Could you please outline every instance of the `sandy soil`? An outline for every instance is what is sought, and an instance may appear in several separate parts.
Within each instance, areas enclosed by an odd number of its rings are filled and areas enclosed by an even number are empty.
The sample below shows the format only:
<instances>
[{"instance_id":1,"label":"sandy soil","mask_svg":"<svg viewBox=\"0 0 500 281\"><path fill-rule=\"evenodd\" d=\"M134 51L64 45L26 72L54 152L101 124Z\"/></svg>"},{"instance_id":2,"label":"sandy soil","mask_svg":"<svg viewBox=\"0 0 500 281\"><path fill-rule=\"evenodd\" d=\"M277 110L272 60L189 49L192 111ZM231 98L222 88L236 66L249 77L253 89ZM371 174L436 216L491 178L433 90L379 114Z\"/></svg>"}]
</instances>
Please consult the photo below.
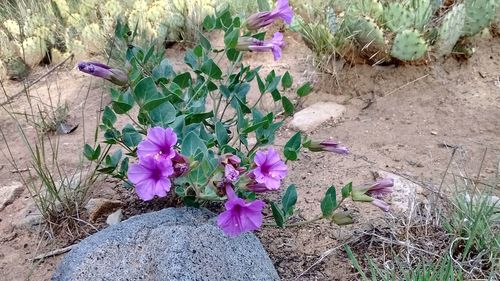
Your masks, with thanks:
<instances>
[{"instance_id":1,"label":"sandy soil","mask_svg":"<svg viewBox=\"0 0 500 281\"><path fill-rule=\"evenodd\" d=\"M372 67L363 65L351 67L338 65L338 73L336 77L318 72L311 64L311 54L298 37L289 35L282 61L274 62L271 55L251 54L246 59L253 65L264 64L264 72L275 68L277 72L291 71L297 84L313 79L316 91L303 101L303 107L319 102L332 101L345 105L348 110L341 120L326 123L308 135L317 140L332 138L348 145L352 153L347 157L325 153L303 153L300 160L291 164L290 173L285 184L294 183L298 185L299 198L297 218L310 218L320 212L319 203L328 186L333 185L340 186L348 182L361 183L373 180L373 172L384 170L399 174L422 184L424 197L439 185L451 156L451 149L442 146L443 143L460 147L450 171L474 176L483 162L479 179L486 181L496 173L500 152L500 52L498 39L484 40L478 44L477 53L467 62L461 63L451 59L428 66L388 67ZM385 214L370 206L347 202L346 206L354 212L356 225L340 227L324 222L302 227L283 230L265 228L257 234L268 251L283 280L293 279L319 259L322 253L363 232L386 227L387 219L398 218L398 213ZM0 212L0 280L49 280L54 268L61 256L34 263L30 260L36 255L77 242L85 233L66 235L55 239L45 227L27 230L16 226L31 199L26 189L20 198ZM83 138L91 139L105 84L101 81L82 75L73 69L64 69L56 72L33 88L30 94L47 103L47 87L53 95L61 91L61 98L68 102L72 121L81 125L75 133L61 137L60 162L70 168L77 167ZM357 276L341 247L306 273L298 280L355 280ZM118 186L112 180L96 184L94 195L126 201L125 216L164 207L168 202L156 199L151 207L139 202L133 193ZM3 110L0 114L0 124L21 166L27 167L30 159L15 124ZM7 184L17 178L7 160L0 156L0 184ZM283 145L294 132L286 126L279 132L276 146ZM179 49L173 48L166 53L177 65L183 60ZM26 98L18 98L11 106L17 111L27 110ZM9 94L20 90L23 86L8 81L5 86ZM355 254L362 255L370 249L356 248ZM103 227L104 218L95 223L96 228ZM33 77L47 71L39 68ZM0 148L4 152L6 148L2 140ZM89 99L83 103L88 92ZM28 128L29 135L34 131Z\"/></svg>"}]
</instances>

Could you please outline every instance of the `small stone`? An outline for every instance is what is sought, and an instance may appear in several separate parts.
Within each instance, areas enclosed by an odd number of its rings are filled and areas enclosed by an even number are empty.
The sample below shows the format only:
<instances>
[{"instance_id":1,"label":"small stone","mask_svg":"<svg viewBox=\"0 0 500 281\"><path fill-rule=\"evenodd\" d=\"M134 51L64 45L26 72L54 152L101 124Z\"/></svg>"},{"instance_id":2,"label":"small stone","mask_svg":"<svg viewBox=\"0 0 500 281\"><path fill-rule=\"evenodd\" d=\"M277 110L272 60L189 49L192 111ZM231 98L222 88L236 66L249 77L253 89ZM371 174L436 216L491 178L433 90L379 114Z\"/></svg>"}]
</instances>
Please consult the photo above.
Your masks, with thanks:
<instances>
[{"instance_id":1,"label":"small stone","mask_svg":"<svg viewBox=\"0 0 500 281\"><path fill-rule=\"evenodd\" d=\"M22 193L24 188L23 187L22 183L18 182L13 182L9 185L8 185L0 187L0 211L1 211L8 205L13 203Z\"/></svg>"},{"instance_id":2,"label":"small stone","mask_svg":"<svg viewBox=\"0 0 500 281\"><path fill-rule=\"evenodd\" d=\"M437 131L431 131L431 135L437 136L436 135L438 134Z\"/></svg>"},{"instance_id":3,"label":"small stone","mask_svg":"<svg viewBox=\"0 0 500 281\"><path fill-rule=\"evenodd\" d=\"M123 218L123 211L122 209L118 209L118 210L111 214L107 217L106 223L111 226L112 225L118 224Z\"/></svg>"},{"instance_id":4,"label":"small stone","mask_svg":"<svg viewBox=\"0 0 500 281\"><path fill-rule=\"evenodd\" d=\"M257 237L250 232L233 238L226 236L216 224L216 215L204 209L182 208L168 208L160 211L136 216L98 232L84 239L67 254L58 266L51 281L113 280L117 281L134 280L176 280L180 281L199 280L242 281L250 280L263 281L278 281L279 277L268 255Z\"/></svg>"},{"instance_id":5,"label":"small stone","mask_svg":"<svg viewBox=\"0 0 500 281\"><path fill-rule=\"evenodd\" d=\"M330 102L323 102L319 103L316 103L296 113L295 114L292 121L291 120L290 126L298 130L303 131L312 131L325 122L331 119L338 119L344 114L346 110L345 106L336 103Z\"/></svg>"},{"instance_id":6,"label":"small stone","mask_svg":"<svg viewBox=\"0 0 500 281\"><path fill-rule=\"evenodd\" d=\"M93 198L88 201L88 202L85 207L85 208L88 212L90 220L93 221L102 216L109 213L122 206L122 202L117 200L113 200L102 198Z\"/></svg>"},{"instance_id":7,"label":"small stone","mask_svg":"<svg viewBox=\"0 0 500 281\"><path fill-rule=\"evenodd\" d=\"M15 227L20 228L24 228L29 229L37 226L43 223L44 222L44 218L33 201L30 201L23 210L21 210L17 218L15 219L13 223Z\"/></svg>"}]
</instances>

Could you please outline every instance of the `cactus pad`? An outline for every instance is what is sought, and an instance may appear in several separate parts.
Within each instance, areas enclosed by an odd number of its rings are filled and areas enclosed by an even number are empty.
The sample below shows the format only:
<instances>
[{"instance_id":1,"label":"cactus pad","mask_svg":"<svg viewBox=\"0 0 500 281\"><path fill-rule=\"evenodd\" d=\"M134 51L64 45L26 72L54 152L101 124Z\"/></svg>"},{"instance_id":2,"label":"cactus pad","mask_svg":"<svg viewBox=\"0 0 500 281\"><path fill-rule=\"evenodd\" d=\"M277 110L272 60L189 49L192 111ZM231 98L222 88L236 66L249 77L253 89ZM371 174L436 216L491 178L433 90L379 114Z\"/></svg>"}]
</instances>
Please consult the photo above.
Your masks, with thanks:
<instances>
[{"instance_id":1,"label":"cactus pad","mask_svg":"<svg viewBox=\"0 0 500 281\"><path fill-rule=\"evenodd\" d=\"M450 54L461 35L464 26L465 20L465 8L464 4L460 4L453 7L445 16L438 31L438 37L435 44L435 50L437 55L441 56Z\"/></svg>"},{"instance_id":2,"label":"cactus pad","mask_svg":"<svg viewBox=\"0 0 500 281\"><path fill-rule=\"evenodd\" d=\"M402 30L408 29L412 27L414 23L414 16L413 11L411 11L400 3L389 3L384 10L384 18L385 24L390 30L394 32L398 32Z\"/></svg>"},{"instance_id":3,"label":"cactus pad","mask_svg":"<svg viewBox=\"0 0 500 281\"><path fill-rule=\"evenodd\" d=\"M494 19L496 6L495 0L465 0L466 15L464 27L462 31L462 35L467 36L473 36L480 32L485 28L488 27L492 20Z\"/></svg>"},{"instance_id":4,"label":"cactus pad","mask_svg":"<svg viewBox=\"0 0 500 281\"><path fill-rule=\"evenodd\" d=\"M414 14L414 28L419 29L417 30L422 30L429 21L434 13L435 6L433 2L436 2L433 0L418 0L420 1L415 1L414 0L412 9Z\"/></svg>"},{"instance_id":5,"label":"cactus pad","mask_svg":"<svg viewBox=\"0 0 500 281\"><path fill-rule=\"evenodd\" d=\"M354 29L353 31L354 37L359 45L362 53L371 61L377 61L384 60L387 54L387 46L385 42L383 31L378 27L374 20L368 17L360 18L352 24Z\"/></svg>"},{"instance_id":6,"label":"cactus pad","mask_svg":"<svg viewBox=\"0 0 500 281\"><path fill-rule=\"evenodd\" d=\"M413 30L404 30L396 35L391 51L391 56L392 56L403 61L412 61L417 60L421 58L426 54L428 46L426 42L423 38L420 32Z\"/></svg>"}]
</instances>

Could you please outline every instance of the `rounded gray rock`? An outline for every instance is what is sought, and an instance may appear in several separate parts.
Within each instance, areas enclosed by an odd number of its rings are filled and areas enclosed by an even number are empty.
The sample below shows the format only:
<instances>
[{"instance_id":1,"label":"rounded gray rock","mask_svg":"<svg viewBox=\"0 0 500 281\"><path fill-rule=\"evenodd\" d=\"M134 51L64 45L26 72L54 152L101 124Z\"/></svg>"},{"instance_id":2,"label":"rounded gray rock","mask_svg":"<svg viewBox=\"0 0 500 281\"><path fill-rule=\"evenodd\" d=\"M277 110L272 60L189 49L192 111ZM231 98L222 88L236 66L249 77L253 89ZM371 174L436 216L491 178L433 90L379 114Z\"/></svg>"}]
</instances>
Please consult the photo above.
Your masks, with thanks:
<instances>
[{"instance_id":1,"label":"rounded gray rock","mask_svg":"<svg viewBox=\"0 0 500 281\"><path fill-rule=\"evenodd\" d=\"M215 225L214 214L206 210L187 208L171 208L136 216L101 231L83 240L68 253L59 265L52 278L53 281L68 281L91 280L96 281L155 280L232 280L261 280L266 281L279 280L279 277L268 255L255 235L249 233L233 238L228 237Z\"/></svg>"}]
</instances>

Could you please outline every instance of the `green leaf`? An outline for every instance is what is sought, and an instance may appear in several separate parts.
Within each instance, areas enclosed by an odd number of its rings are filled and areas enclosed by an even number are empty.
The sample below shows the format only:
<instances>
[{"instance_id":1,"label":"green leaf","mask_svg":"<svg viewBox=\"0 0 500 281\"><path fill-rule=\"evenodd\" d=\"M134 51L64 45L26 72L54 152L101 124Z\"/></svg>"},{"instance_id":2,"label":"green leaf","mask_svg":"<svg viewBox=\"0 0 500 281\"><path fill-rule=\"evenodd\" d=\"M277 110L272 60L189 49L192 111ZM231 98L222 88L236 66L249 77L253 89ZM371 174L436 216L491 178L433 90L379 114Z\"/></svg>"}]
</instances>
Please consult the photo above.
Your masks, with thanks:
<instances>
[{"instance_id":1,"label":"green leaf","mask_svg":"<svg viewBox=\"0 0 500 281\"><path fill-rule=\"evenodd\" d=\"M276 203L272 202L271 201L271 205L273 216L278 227L284 227L285 221L285 217L283 211Z\"/></svg>"},{"instance_id":2,"label":"green leaf","mask_svg":"<svg viewBox=\"0 0 500 281\"><path fill-rule=\"evenodd\" d=\"M122 139L124 144L130 148L134 148L135 147L139 144L142 139L142 137L141 136L133 126L129 124L127 124L122 130Z\"/></svg>"},{"instance_id":3,"label":"green leaf","mask_svg":"<svg viewBox=\"0 0 500 281\"><path fill-rule=\"evenodd\" d=\"M185 72L176 76L173 80L173 82L183 89L187 87L191 84L191 76L189 72Z\"/></svg>"},{"instance_id":4,"label":"green leaf","mask_svg":"<svg viewBox=\"0 0 500 281\"><path fill-rule=\"evenodd\" d=\"M224 43L226 48L235 48L237 45L240 32L239 28L236 28L231 31L225 34L224 39Z\"/></svg>"},{"instance_id":5,"label":"green leaf","mask_svg":"<svg viewBox=\"0 0 500 281\"><path fill-rule=\"evenodd\" d=\"M309 82L307 82L299 88L297 90L297 95L301 97L307 96L312 90L313 89L311 83Z\"/></svg>"},{"instance_id":6,"label":"green leaf","mask_svg":"<svg viewBox=\"0 0 500 281\"><path fill-rule=\"evenodd\" d=\"M221 122L217 122L215 126L215 130L218 144L220 145L218 146L222 146L228 143L229 141L229 136L226 129L222 123Z\"/></svg>"},{"instance_id":7,"label":"green leaf","mask_svg":"<svg viewBox=\"0 0 500 281\"><path fill-rule=\"evenodd\" d=\"M282 84L282 87L285 89L290 88L293 84L293 79L291 75L290 75L288 71L283 75L283 76L281 80Z\"/></svg>"},{"instance_id":8,"label":"green leaf","mask_svg":"<svg viewBox=\"0 0 500 281\"><path fill-rule=\"evenodd\" d=\"M146 102L144 104L141 108L141 109L146 111L150 111L165 103L169 101L169 97L162 97L160 98L149 100Z\"/></svg>"},{"instance_id":9,"label":"green leaf","mask_svg":"<svg viewBox=\"0 0 500 281\"><path fill-rule=\"evenodd\" d=\"M103 113L102 118L102 123L108 127L108 128L112 128L114 124L117 120L117 118L113 110L108 106L106 106Z\"/></svg>"},{"instance_id":10,"label":"green leaf","mask_svg":"<svg viewBox=\"0 0 500 281\"><path fill-rule=\"evenodd\" d=\"M216 26L221 28L223 27L228 28L232 23L232 19L230 11L227 8L223 10L218 15Z\"/></svg>"},{"instance_id":11,"label":"green leaf","mask_svg":"<svg viewBox=\"0 0 500 281\"><path fill-rule=\"evenodd\" d=\"M328 218L332 216L333 212L337 205L336 198L336 191L334 186L330 186L332 187L329 187L321 203L321 207L322 213L324 218Z\"/></svg>"},{"instance_id":12,"label":"green leaf","mask_svg":"<svg viewBox=\"0 0 500 281\"><path fill-rule=\"evenodd\" d=\"M274 90L270 92L274 102L279 101L280 101L282 96L281 96L280 92L276 89L274 89Z\"/></svg>"},{"instance_id":13,"label":"green leaf","mask_svg":"<svg viewBox=\"0 0 500 281\"><path fill-rule=\"evenodd\" d=\"M205 120L213 117L214 115L213 111L209 111L207 112L190 114L186 116L185 121L185 125L196 124L200 123Z\"/></svg>"},{"instance_id":14,"label":"green leaf","mask_svg":"<svg viewBox=\"0 0 500 281\"><path fill-rule=\"evenodd\" d=\"M194 70L198 70L198 60L197 56L192 49L190 49L186 51L184 57L184 61L190 68ZM201 50L201 47L200 48Z\"/></svg>"},{"instance_id":15,"label":"green leaf","mask_svg":"<svg viewBox=\"0 0 500 281\"><path fill-rule=\"evenodd\" d=\"M148 76L139 81L134 90L134 96L137 102L141 105L147 100L157 96L158 95L158 91L156 87L156 85L153 79L153 78Z\"/></svg>"},{"instance_id":16,"label":"green leaf","mask_svg":"<svg viewBox=\"0 0 500 281\"><path fill-rule=\"evenodd\" d=\"M210 59L206 61L205 61L201 67L201 71L209 76L210 78L218 80L221 79L222 75L222 71L221 70L215 62L211 59Z\"/></svg>"},{"instance_id":17,"label":"green leaf","mask_svg":"<svg viewBox=\"0 0 500 281\"><path fill-rule=\"evenodd\" d=\"M159 65L155 66L152 71L152 76L157 80L161 78L168 78L174 75L175 74L169 60L165 58L165 59L162 60Z\"/></svg>"},{"instance_id":18,"label":"green leaf","mask_svg":"<svg viewBox=\"0 0 500 281\"><path fill-rule=\"evenodd\" d=\"M201 58L203 55L203 47L201 45L197 45L193 50L193 53L196 57Z\"/></svg>"},{"instance_id":19,"label":"green leaf","mask_svg":"<svg viewBox=\"0 0 500 281\"><path fill-rule=\"evenodd\" d=\"M293 213L293 209L297 201L297 195L296 186L292 183L287 189L282 199L282 204L284 212L285 217L290 217Z\"/></svg>"},{"instance_id":20,"label":"green leaf","mask_svg":"<svg viewBox=\"0 0 500 281\"><path fill-rule=\"evenodd\" d=\"M127 157L125 157L121 163L120 167L119 172L122 176L125 176L127 174L129 166L129 158Z\"/></svg>"},{"instance_id":21,"label":"green leaf","mask_svg":"<svg viewBox=\"0 0 500 281\"><path fill-rule=\"evenodd\" d=\"M281 98L283 109L284 109L285 117L287 117L293 114L294 110L294 106L290 100L285 96L282 96Z\"/></svg>"},{"instance_id":22,"label":"green leaf","mask_svg":"<svg viewBox=\"0 0 500 281\"><path fill-rule=\"evenodd\" d=\"M342 225L348 225L353 223L354 222L352 217L350 214L340 213L335 213L331 218L332 221L336 224L341 226Z\"/></svg>"},{"instance_id":23,"label":"green leaf","mask_svg":"<svg viewBox=\"0 0 500 281\"><path fill-rule=\"evenodd\" d=\"M349 197L352 191L352 182L351 182L347 184L341 189L341 191L342 197L345 198Z\"/></svg>"},{"instance_id":24,"label":"green leaf","mask_svg":"<svg viewBox=\"0 0 500 281\"><path fill-rule=\"evenodd\" d=\"M272 92L276 90L279 83L281 79L281 77L279 76L275 76L273 72L271 72L273 75L270 74L266 79L266 82L268 82L268 85L266 89L267 92ZM272 80L268 78L272 77Z\"/></svg>"},{"instance_id":25,"label":"green leaf","mask_svg":"<svg viewBox=\"0 0 500 281\"><path fill-rule=\"evenodd\" d=\"M181 148L181 154L185 155L186 156L195 156L197 151L200 150L205 156L207 153L207 148L205 144L198 136L195 132L189 132L185 137L182 143Z\"/></svg>"},{"instance_id":26,"label":"green leaf","mask_svg":"<svg viewBox=\"0 0 500 281\"><path fill-rule=\"evenodd\" d=\"M164 102L164 103L149 112L149 116L154 126L163 126L163 127L167 126L176 120L176 110L174 106L169 102Z\"/></svg>"},{"instance_id":27,"label":"green leaf","mask_svg":"<svg viewBox=\"0 0 500 281\"><path fill-rule=\"evenodd\" d=\"M259 76L257 72L256 78L257 76L257 81L259 90L261 94L264 94L266 91L266 87L260 76L260 74Z\"/></svg>"},{"instance_id":28,"label":"green leaf","mask_svg":"<svg viewBox=\"0 0 500 281\"><path fill-rule=\"evenodd\" d=\"M134 98L131 93L130 90L128 90L122 93L118 92L114 92L112 88L112 107L115 113L118 114L123 114L129 111L133 107L134 103Z\"/></svg>"},{"instance_id":29,"label":"green leaf","mask_svg":"<svg viewBox=\"0 0 500 281\"><path fill-rule=\"evenodd\" d=\"M200 43L202 45L205 50L210 51L212 48L210 41L208 40L202 32L198 32Z\"/></svg>"},{"instance_id":30,"label":"green leaf","mask_svg":"<svg viewBox=\"0 0 500 281\"><path fill-rule=\"evenodd\" d=\"M215 26L216 21L214 16L212 15L207 15L204 20L203 23L203 27L209 31L213 29Z\"/></svg>"},{"instance_id":31,"label":"green leaf","mask_svg":"<svg viewBox=\"0 0 500 281\"><path fill-rule=\"evenodd\" d=\"M287 160L289 160L293 161L297 160L299 151L300 151L301 145L301 134L302 133L298 132L293 136L292 136L288 142L286 144L284 148L284 154Z\"/></svg>"},{"instance_id":32,"label":"green leaf","mask_svg":"<svg viewBox=\"0 0 500 281\"><path fill-rule=\"evenodd\" d=\"M90 161L93 161L97 159L93 159L94 151L94 150L89 144L85 144L84 146L84 150L83 153L86 158Z\"/></svg>"},{"instance_id":33,"label":"green leaf","mask_svg":"<svg viewBox=\"0 0 500 281\"><path fill-rule=\"evenodd\" d=\"M240 54L240 52L233 48L228 48L226 54L227 58L232 62L233 62L237 60Z\"/></svg>"}]
</instances>

